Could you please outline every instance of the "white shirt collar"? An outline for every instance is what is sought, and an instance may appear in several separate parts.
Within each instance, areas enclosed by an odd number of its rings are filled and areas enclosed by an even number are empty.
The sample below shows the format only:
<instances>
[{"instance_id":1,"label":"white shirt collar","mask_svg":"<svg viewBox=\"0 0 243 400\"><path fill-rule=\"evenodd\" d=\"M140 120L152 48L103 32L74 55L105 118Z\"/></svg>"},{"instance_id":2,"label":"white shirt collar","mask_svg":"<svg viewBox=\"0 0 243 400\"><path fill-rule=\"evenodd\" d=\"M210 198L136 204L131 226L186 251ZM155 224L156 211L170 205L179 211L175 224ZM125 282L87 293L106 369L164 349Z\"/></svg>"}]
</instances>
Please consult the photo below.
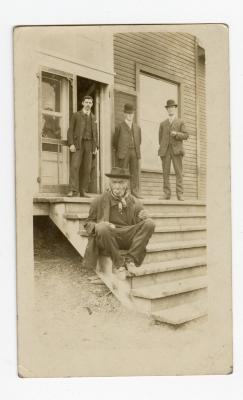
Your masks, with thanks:
<instances>
[{"instance_id":1,"label":"white shirt collar","mask_svg":"<svg viewBox=\"0 0 243 400\"><path fill-rule=\"evenodd\" d=\"M125 119L126 124L128 125L131 130L133 123L132 121L127 121L129 120Z\"/></svg>"},{"instance_id":2,"label":"white shirt collar","mask_svg":"<svg viewBox=\"0 0 243 400\"><path fill-rule=\"evenodd\" d=\"M176 115L173 115L171 118L169 115L169 119L170 123L172 123L176 117Z\"/></svg>"},{"instance_id":3,"label":"white shirt collar","mask_svg":"<svg viewBox=\"0 0 243 400\"><path fill-rule=\"evenodd\" d=\"M85 114L89 116L90 115L90 111L86 111L83 109L82 108L82 112Z\"/></svg>"}]
</instances>

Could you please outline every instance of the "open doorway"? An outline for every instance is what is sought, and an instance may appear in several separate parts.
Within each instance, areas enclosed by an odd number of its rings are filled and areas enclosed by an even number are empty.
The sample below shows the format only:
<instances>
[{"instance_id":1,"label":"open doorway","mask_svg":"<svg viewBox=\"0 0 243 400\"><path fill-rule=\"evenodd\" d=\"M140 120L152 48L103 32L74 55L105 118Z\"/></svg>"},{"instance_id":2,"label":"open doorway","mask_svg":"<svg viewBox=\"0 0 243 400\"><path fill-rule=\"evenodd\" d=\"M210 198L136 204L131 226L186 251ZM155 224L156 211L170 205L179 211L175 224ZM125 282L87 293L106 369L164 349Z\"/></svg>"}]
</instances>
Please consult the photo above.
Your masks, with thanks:
<instances>
[{"instance_id":1,"label":"open doorway","mask_svg":"<svg viewBox=\"0 0 243 400\"><path fill-rule=\"evenodd\" d=\"M77 110L82 110L82 100L84 96L88 95L93 98L93 103L92 112L95 116L97 121L98 133L98 139L100 144L100 137L99 139L100 129L100 83L92 80L77 76ZM89 193L100 193L100 163L99 152L93 157L92 162L92 166L89 185L88 190Z\"/></svg>"}]
</instances>

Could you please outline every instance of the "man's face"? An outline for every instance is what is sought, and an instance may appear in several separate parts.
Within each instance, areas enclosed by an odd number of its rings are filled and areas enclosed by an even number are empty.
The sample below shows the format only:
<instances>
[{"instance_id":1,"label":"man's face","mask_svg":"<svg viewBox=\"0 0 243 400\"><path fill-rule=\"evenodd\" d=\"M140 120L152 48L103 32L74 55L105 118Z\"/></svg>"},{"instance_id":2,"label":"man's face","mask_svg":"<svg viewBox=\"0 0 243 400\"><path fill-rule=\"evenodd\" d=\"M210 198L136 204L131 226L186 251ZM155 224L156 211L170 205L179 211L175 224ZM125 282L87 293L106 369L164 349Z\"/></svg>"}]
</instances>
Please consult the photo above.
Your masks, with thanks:
<instances>
[{"instance_id":1,"label":"man's face","mask_svg":"<svg viewBox=\"0 0 243 400\"><path fill-rule=\"evenodd\" d=\"M91 99L85 99L82 103L83 107L85 111L90 111L93 105L93 100Z\"/></svg>"},{"instance_id":2,"label":"man's face","mask_svg":"<svg viewBox=\"0 0 243 400\"><path fill-rule=\"evenodd\" d=\"M133 122L134 114L135 113L124 113L124 116L125 120L132 122Z\"/></svg>"},{"instance_id":3,"label":"man's face","mask_svg":"<svg viewBox=\"0 0 243 400\"><path fill-rule=\"evenodd\" d=\"M125 193L128 187L128 180L119 178L111 178L110 181L110 187L115 196L122 197Z\"/></svg>"},{"instance_id":4,"label":"man's face","mask_svg":"<svg viewBox=\"0 0 243 400\"><path fill-rule=\"evenodd\" d=\"M167 111L169 116L171 117L175 115L176 113L176 108L178 107L172 106L171 107L167 107Z\"/></svg>"}]
</instances>

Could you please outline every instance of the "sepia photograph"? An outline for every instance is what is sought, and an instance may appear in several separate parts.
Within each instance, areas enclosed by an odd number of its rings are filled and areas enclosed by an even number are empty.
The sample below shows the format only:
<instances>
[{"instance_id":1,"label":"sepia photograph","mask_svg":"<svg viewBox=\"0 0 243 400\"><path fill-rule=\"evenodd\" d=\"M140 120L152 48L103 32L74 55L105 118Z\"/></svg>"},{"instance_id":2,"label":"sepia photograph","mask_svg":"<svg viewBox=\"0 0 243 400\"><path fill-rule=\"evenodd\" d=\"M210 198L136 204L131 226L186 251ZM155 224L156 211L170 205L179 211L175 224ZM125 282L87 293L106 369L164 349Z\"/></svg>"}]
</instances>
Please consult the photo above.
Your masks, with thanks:
<instances>
[{"instance_id":1,"label":"sepia photograph","mask_svg":"<svg viewBox=\"0 0 243 400\"><path fill-rule=\"evenodd\" d=\"M14 81L15 115L17 252L18 373L20 377L55 377L232 374L231 247L230 202L228 48L228 28L222 24L167 25L17 26L14 30Z\"/></svg>"}]
</instances>

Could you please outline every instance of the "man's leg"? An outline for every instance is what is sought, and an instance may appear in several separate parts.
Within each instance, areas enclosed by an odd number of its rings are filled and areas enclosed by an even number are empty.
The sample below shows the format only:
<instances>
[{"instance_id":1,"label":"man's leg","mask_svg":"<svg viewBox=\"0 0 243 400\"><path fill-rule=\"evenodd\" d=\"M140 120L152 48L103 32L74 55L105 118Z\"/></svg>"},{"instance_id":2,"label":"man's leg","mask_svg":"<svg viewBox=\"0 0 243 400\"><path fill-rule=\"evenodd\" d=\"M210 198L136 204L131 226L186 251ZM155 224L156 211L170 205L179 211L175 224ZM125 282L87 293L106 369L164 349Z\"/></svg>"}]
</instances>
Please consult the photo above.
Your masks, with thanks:
<instances>
[{"instance_id":1,"label":"man's leg","mask_svg":"<svg viewBox=\"0 0 243 400\"><path fill-rule=\"evenodd\" d=\"M171 156L169 146L168 146L167 150L164 156L162 157L161 158L162 162L163 178L163 188L165 196L168 196L168 199L171 195L170 184L170 174L171 160Z\"/></svg>"},{"instance_id":2,"label":"man's leg","mask_svg":"<svg viewBox=\"0 0 243 400\"><path fill-rule=\"evenodd\" d=\"M136 195L139 191L139 164L136 153L135 149L130 149L129 152L129 168L131 176L131 180L130 178L131 184L131 192L134 192Z\"/></svg>"},{"instance_id":3,"label":"man's leg","mask_svg":"<svg viewBox=\"0 0 243 400\"><path fill-rule=\"evenodd\" d=\"M80 176L80 191L83 192L87 191L89 186L90 178L92 163L92 141L88 140L82 140L82 146L84 150L81 167Z\"/></svg>"},{"instance_id":4,"label":"man's leg","mask_svg":"<svg viewBox=\"0 0 243 400\"><path fill-rule=\"evenodd\" d=\"M118 243L116 239L115 229L112 228L103 222L101 222L96 225L96 241L98 248L102 251L108 256L110 256L112 260L114 265L117 267L119 267L123 265L124 261L123 257L120 255L119 251L119 247Z\"/></svg>"},{"instance_id":5,"label":"man's leg","mask_svg":"<svg viewBox=\"0 0 243 400\"><path fill-rule=\"evenodd\" d=\"M128 168L129 164L129 156L128 151L126 155L123 159L117 159L117 167L122 168Z\"/></svg>"},{"instance_id":6,"label":"man's leg","mask_svg":"<svg viewBox=\"0 0 243 400\"><path fill-rule=\"evenodd\" d=\"M179 194L179 196L183 195L183 174L182 176L183 171L183 167L182 162L183 156L181 155L174 155L172 152L172 161L176 176L176 189L177 197Z\"/></svg>"},{"instance_id":7,"label":"man's leg","mask_svg":"<svg viewBox=\"0 0 243 400\"><path fill-rule=\"evenodd\" d=\"M79 172L80 166L82 162L82 149L77 150L75 151L77 152L71 153L70 175L69 180L69 182L70 190L74 192L79 192Z\"/></svg>"},{"instance_id":8,"label":"man's leg","mask_svg":"<svg viewBox=\"0 0 243 400\"><path fill-rule=\"evenodd\" d=\"M119 248L128 250L128 256L132 258L137 266L141 265L145 256L146 252L146 247L149 241L149 240L153 233L155 228L155 224L152 219L148 218L143 220L136 224L131 226L119 228L116 229L116 240L118 244Z\"/></svg>"}]
</instances>

